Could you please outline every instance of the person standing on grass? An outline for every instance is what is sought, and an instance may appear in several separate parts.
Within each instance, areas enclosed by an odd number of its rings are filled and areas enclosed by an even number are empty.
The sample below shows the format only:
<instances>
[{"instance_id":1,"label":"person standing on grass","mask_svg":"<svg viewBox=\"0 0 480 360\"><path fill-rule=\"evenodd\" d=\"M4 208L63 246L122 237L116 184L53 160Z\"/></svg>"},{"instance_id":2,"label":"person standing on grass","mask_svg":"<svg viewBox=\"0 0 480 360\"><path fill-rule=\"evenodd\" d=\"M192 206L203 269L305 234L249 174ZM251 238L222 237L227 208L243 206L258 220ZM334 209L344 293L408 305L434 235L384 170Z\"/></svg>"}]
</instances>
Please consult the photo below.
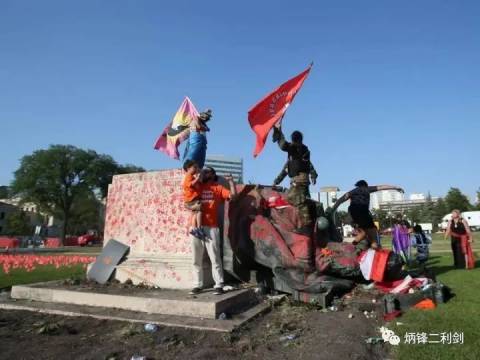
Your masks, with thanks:
<instances>
[{"instance_id":1,"label":"person standing on grass","mask_svg":"<svg viewBox=\"0 0 480 360\"><path fill-rule=\"evenodd\" d=\"M387 185L369 186L365 180L360 180L355 184L356 188L346 193L339 199L335 203L331 211L335 211L341 204L348 200L350 200L348 211L354 223L358 225L358 233L353 242L354 246L364 239L367 239L369 248L375 249L379 247L378 240L378 230L375 225L369 209L370 203L370 194L374 192L385 190L395 190L403 193L404 192L402 188L395 186Z\"/></svg>"},{"instance_id":2,"label":"person standing on grass","mask_svg":"<svg viewBox=\"0 0 480 360\"><path fill-rule=\"evenodd\" d=\"M204 239L191 235L193 259L193 273L194 287L190 292L192 295L200 293L203 287L203 261L204 251L206 250L210 260L212 268L212 276L215 283L214 288L214 294L219 295L223 294L223 286L224 282L223 269L220 251L220 231L217 216L219 206L225 201L230 200L237 195L235 184L231 175L224 177L229 183L230 190L217 183L218 179L215 170L210 167L206 167L202 173L202 184L200 184L200 197L202 204L202 226L203 232L207 235Z\"/></svg>"},{"instance_id":3,"label":"person standing on grass","mask_svg":"<svg viewBox=\"0 0 480 360\"><path fill-rule=\"evenodd\" d=\"M460 269L472 269L475 265L475 261L471 247L471 243L473 242L473 235L470 229L468 222L462 218L460 210L456 209L452 211L452 218L448 223L444 238L446 240L448 236L451 236L451 245L454 262L454 267Z\"/></svg>"},{"instance_id":4,"label":"person standing on grass","mask_svg":"<svg viewBox=\"0 0 480 360\"><path fill-rule=\"evenodd\" d=\"M429 255L429 245L432 241L430 236L424 233L421 225L417 224L413 227L413 231L411 235L411 245L417 249L416 259L419 264L423 266L428 259Z\"/></svg>"},{"instance_id":5,"label":"person standing on grass","mask_svg":"<svg viewBox=\"0 0 480 360\"><path fill-rule=\"evenodd\" d=\"M412 231L409 222L400 218L396 222L393 228L392 235L392 248L394 252L400 255L405 264L410 264L411 256L411 246L412 244L410 235Z\"/></svg>"}]
</instances>

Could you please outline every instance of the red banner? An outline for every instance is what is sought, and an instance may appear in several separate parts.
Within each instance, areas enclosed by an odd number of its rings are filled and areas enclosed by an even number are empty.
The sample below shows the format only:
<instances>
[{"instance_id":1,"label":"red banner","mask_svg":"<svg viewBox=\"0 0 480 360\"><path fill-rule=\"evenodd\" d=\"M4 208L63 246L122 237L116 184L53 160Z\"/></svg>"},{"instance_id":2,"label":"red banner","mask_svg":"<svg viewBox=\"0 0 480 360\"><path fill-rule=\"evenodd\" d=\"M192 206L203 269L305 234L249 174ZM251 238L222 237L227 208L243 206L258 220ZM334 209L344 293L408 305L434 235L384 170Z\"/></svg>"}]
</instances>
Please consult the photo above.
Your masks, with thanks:
<instances>
[{"instance_id":1,"label":"red banner","mask_svg":"<svg viewBox=\"0 0 480 360\"><path fill-rule=\"evenodd\" d=\"M298 75L279 86L279 87L269 94L253 107L248 113L248 118L250 125L256 136L256 145L254 151L254 158L263 150L268 134L274 125L282 119L288 107L303 84L311 69L312 65L310 65L307 69Z\"/></svg>"}]
</instances>

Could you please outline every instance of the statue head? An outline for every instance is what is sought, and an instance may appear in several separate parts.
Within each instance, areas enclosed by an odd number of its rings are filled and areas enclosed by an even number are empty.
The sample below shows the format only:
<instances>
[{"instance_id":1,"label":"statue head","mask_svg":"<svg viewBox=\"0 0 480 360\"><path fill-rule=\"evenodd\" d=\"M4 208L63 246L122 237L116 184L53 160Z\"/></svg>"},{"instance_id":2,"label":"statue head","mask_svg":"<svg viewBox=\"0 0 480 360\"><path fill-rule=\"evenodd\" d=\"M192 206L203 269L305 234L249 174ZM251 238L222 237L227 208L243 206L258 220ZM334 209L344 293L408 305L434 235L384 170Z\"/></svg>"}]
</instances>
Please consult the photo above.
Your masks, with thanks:
<instances>
[{"instance_id":1,"label":"statue head","mask_svg":"<svg viewBox=\"0 0 480 360\"><path fill-rule=\"evenodd\" d=\"M303 140L303 134L299 131L295 130L297 131L293 131L291 135L291 139L292 143L297 144L302 144Z\"/></svg>"},{"instance_id":2,"label":"statue head","mask_svg":"<svg viewBox=\"0 0 480 360\"><path fill-rule=\"evenodd\" d=\"M204 122L206 122L210 120L212 116L212 111L210 108L199 114L199 119Z\"/></svg>"}]
</instances>

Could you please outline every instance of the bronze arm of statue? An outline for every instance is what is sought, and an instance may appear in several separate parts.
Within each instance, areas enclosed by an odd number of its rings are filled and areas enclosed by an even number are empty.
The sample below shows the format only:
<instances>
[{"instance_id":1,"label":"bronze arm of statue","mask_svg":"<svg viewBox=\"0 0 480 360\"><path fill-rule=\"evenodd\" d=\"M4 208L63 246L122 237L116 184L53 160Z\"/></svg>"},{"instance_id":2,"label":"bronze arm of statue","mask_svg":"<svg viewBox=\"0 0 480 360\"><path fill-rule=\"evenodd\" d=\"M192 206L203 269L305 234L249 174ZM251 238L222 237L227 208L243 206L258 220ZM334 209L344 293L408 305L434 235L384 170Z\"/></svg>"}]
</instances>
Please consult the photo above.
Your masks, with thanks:
<instances>
[{"instance_id":1,"label":"bronze arm of statue","mask_svg":"<svg viewBox=\"0 0 480 360\"><path fill-rule=\"evenodd\" d=\"M279 185L285 178L288 174L288 160L283 167L281 171L277 177L275 179L273 183L274 186Z\"/></svg>"},{"instance_id":2,"label":"bronze arm of statue","mask_svg":"<svg viewBox=\"0 0 480 360\"><path fill-rule=\"evenodd\" d=\"M330 210L331 213L334 213L339 206L350 198L350 192L348 192L343 195L343 196L338 199Z\"/></svg>"},{"instance_id":3,"label":"bronze arm of statue","mask_svg":"<svg viewBox=\"0 0 480 360\"><path fill-rule=\"evenodd\" d=\"M278 144L279 148L283 151L288 152L289 149L291 145L285 138L280 126L275 126L273 129L273 134L272 138L273 142L278 142Z\"/></svg>"},{"instance_id":4,"label":"bronze arm of statue","mask_svg":"<svg viewBox=\"0 0 480 360\"><path fill-rule=\"evenodd\" d=\"M312 185L314 185L316 184L316 180L318 176L318 175L313 165L310 160L310 170L309 172Z\"/></svg>"}]
</instances>

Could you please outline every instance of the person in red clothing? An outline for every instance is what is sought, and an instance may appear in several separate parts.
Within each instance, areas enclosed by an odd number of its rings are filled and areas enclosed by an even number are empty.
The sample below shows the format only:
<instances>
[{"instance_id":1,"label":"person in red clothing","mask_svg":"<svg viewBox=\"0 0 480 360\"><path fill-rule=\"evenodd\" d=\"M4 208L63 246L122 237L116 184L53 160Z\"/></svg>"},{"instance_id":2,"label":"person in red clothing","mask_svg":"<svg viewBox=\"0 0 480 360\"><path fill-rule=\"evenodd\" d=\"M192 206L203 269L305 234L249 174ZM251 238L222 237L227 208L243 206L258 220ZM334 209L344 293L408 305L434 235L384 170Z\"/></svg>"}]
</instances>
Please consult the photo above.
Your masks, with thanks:
<instances>
[{"instance_id":1,"label":"person in red clothing","mask_svg":"<svg viewBox=\"0 0 480 360\"><path fill-rule=\"evenodd\" d=\"M448 223L445 235L445 241L449 235L451 238L451 245L454 261L454 267L461 269L471 269L475 267L475 261L471 245L473 241L473 235L470 229L468 222L462 218L460 210L454 209L452 212L452 217Z\"/></svg>"},{"instance_id":2,"label":"person in red clothing","mask_svg":"<svg viewBox=\"0 0 480 360\"><path fill-rule=\"evenodd\" d=\"M185 206L191 213L190 234L203 240L206 236L201 228L202 224L202 209L200 197L201 197L200 185L200 172L197 163L193 160L186 160L183 167L186 174L183 181L183 194Z\"/></svg>"},{"instance_id":3,"label":"person in red clothing","mask_svg":"<svg viewBox=\"0 0 480 360\"><path fill-rule=\"evenodd\" d=\"M213 168L208 167L203 170L203 180L200 187L202 208L202 230L208 236L203 240L197 236L192 235L193 272L194 287L189 294L197 294L203 289L203 256L206 249L212 266L212 276L215 283L214 288L214 294L218 295L223 294L223 285L224 281L222 264L220 252L220 232L217 218L218 208L224 201L229 200L236 195L236 189L232 176L226 176L225 178L229 183L230 190L217 183L217 175Z\"/></svg>"}]
</instances>

